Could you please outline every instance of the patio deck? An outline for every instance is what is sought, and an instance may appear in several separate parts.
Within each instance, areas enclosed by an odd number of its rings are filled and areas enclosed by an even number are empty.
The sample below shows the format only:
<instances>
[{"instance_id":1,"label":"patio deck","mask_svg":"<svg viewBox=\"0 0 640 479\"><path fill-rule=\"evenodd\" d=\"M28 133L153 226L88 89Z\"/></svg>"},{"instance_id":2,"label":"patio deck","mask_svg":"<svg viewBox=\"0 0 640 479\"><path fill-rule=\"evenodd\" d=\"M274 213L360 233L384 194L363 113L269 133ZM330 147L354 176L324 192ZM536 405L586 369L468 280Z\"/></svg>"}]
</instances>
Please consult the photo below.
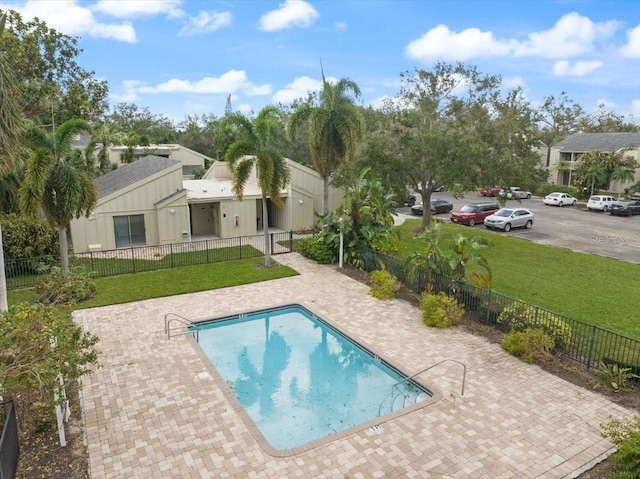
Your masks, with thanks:
<instances>
[{"instance_id":1,"label":"patio deck","mask_svg":"<svg viewBox=\"0 0 640 479\"><path fill-rule=\"evenodd\" d=\"M318 265L294 253L273 258L299 271L299 276L230 288L77 311L73 320L100 337L101 368L83 380L82 397L91 478L332 478L472 478L477 479L538 478L575 478L589 463L602 458L612 449L609 441L601 437L599 425L611 415L624 419L634 413L607 400L604 396L573 385L534 366L524 364L485 339L457 329L435 330L422 325L419 309L402 300L383 302L368 295L368 288L329 266ZM404 372L410 374L449 357L467 365L465 395L460 397L461 367L448 362L419 377L440 399L430 405L379 419L379 427L369 427L319 441L314 447L283 457L264 447L229 395L229 390L204 359L190 336L167 338L164 332L164 315L173 312L196 321L290 303L302 304Z\"/></svg>"}]
</instances>

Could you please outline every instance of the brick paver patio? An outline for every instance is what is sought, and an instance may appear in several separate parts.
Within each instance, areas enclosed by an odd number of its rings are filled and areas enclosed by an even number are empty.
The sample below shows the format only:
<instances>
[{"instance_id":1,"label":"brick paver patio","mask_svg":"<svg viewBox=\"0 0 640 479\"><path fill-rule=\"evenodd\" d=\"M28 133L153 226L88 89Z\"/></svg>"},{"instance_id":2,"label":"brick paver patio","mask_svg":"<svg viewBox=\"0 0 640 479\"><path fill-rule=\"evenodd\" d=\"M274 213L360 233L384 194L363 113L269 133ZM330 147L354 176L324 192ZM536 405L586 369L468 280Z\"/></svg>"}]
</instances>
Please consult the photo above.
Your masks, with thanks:
<instances>
[{"instance_id":1,"label":"brick paver patio","mask_svg":"<svg viewBox=\"0 0 640 479\"><path fill-rule=\"evenodd\" d=\"M516 359L485 339L456 329L436 330L422 325L419 310L403 300L382 302L368 295L368 288L329 266L318 265L293 253L273 258L298 270L299 276L243 286L78 311L73 320L100 337L101 367L83 381L82 400L91 478L383 478L465 478L484 479L575 478L586 465L610 452L611 444L600 436L600 425L611 415L624 419L634 414L594 392L585 390ZM434 391L438 400L405 413L379 418L377 428L368 424L294 452L278 454L265 445L216 373L203 358L191 336L167 337L164 332L164 315L173 312L195 321L291 303L302 304L407 374L451 357L467 365L465 395L461 396L461 365L447 362L422 375L419 381Z\"/></svg>"}]
</instances>

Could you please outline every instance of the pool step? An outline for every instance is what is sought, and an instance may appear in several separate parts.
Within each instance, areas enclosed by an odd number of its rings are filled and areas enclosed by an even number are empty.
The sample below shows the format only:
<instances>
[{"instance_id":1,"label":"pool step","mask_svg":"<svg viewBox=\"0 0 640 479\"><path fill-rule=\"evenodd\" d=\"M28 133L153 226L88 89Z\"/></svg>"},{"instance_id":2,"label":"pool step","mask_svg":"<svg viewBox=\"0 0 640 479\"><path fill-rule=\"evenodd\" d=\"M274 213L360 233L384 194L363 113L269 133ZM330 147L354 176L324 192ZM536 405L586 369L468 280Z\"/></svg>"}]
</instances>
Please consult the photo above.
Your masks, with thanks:
<instances>
[{"instance_id":1,"label":"pool step","mask_svg":"<svg viewBox=\"0 0 640 479\"><path fill-rule=\"evenodd\" d=\"M387 397L381 406L380 411L380 416L392 413L421 402L431 397L425 392L413 389L401 392L397 392L392 396Z\"/></svg>"}]
</instances>

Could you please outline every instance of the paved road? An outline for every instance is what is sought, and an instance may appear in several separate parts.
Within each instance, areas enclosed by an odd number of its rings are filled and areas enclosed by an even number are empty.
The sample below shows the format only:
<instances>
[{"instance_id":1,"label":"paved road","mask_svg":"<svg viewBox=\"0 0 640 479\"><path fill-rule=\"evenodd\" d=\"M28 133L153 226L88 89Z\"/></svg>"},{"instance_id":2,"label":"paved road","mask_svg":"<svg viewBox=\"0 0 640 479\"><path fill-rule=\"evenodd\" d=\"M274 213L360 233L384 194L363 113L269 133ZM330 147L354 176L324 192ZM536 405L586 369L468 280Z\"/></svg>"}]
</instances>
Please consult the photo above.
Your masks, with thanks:
<instances>
[{"instance_id":1,"label":"paved road","mask_svg":"<svg viewBox=\"0 0 640 479\"><path fill-rule=\"evenodd\" d=\"M577 251L600 255L640 264L640 215L629 217L616 217L600 212L588 211L583 207L557 207L544 205L541 198L534 198L521 201L520 205L529 209L534 213L535 219L533 227L529 230L517 229L507 233L496 231L495 234L506 234L544 244L567 248ZM492 199L471 192L461 199L456 199L446 192L433 194L434 197L446 199L453 203L455 210L467 203L482 202ZM399 219L416 216L410 214L410 209L405 207L399 210ZM518 201L508 199L507 206L519 206ZM448 221L448 214L439 214L438 218ZM485 229L484 225L477 225L473 228Z\"/></svg>"}]
</instances>

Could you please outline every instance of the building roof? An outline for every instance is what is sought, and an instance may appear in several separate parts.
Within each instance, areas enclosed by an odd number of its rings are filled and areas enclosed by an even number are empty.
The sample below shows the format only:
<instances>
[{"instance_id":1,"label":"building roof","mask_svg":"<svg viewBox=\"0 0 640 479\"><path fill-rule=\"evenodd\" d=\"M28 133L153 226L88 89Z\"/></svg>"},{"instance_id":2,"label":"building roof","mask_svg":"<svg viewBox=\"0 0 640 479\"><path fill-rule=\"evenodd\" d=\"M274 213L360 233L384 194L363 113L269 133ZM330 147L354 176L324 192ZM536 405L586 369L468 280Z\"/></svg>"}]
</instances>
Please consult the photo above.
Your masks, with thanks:
<instances>
[{"instance_id":1,"label":"building roof","mask_svg":"<svg viewBox=\"0 0 640 479\"><path fill-rule=\"evenodd\" d=\"M102 198L118 191L153 175L173 166L182 164L179 161L157 156L150 155L139 159L132 163L122 165L116 169L95 179L98 190L98 199Z\"/></svg>"},{"instance_id":2,"label":"building roof","mask_svg":"<svg viewBox=\"0 0 640 479\"><path fill-rule=\"evenodd\" d=\"M194 201L203 201L215 199L229 199L234 197L231 179L202 179L198 180L183 180L183 186L187 191L187 198L189 202ZM254 182L247 182L244 188L243 197L261 197L261 188Z\"/></svg>"},{"instance_id":3,"label":"building roof","mask_svg":"<svg viewBox=\"0 0 640 479\"><path fill-rule=\"evenodd\" d=\"M606 152L617 151L624 148L632 148L636 149L640 148L640 132L623 132L619 133L577 133L556 144L553 148L566 152L587 152L595 150Z\"/></svg>"}]
</instances>

